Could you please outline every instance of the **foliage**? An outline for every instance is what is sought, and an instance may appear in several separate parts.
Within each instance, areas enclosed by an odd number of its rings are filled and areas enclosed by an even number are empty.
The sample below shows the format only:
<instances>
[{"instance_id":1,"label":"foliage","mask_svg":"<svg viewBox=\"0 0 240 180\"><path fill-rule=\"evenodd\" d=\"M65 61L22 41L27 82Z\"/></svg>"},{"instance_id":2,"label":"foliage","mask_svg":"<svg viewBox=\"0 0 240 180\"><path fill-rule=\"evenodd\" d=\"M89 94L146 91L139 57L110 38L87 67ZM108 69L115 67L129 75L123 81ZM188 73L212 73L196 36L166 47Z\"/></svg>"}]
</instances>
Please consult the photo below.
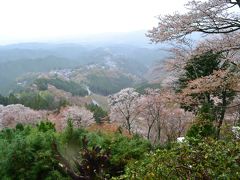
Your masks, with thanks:
<instances>
[{"instance_id":1,"label":"foliage","mask_svg":"<svg viewBox=\"0 0 240 180\"><path fill-rule=\"evenodd\" d=\"M58 89L64 90L64 91L72 93L72 95L79 96L86 96L88 93L86 89L81 85L77 83L72 81L68 81L57 78L53 79L44 79L42 78L35 80L35 82L34 82L37 86L39 90L47 90L48 84L50 84L54 86Z\"/></svg>"},{"instance_id":2,"label":"foliage","mask_svg":"<svg viewBox=\"0 0 240 180\"><path fill-rule=\"evenodd\" d=\"M150 146L149 142L144 140L139 137L128 138L119 134L109 135L98 133L90 133L82 129L74 129L71 122L69 119L68 125L64 132L59 134L55 130L54 125L48 122L40 122L35 128L18 124L16 129L7 129L2 131L0 135L0 143L7 146L1 146L1 173L2 177L21 177L25 179L29 176L29 179L34 178L42 178L36 173L44 171L46 178L50 178L54 175L58 175L65 176L63 172L66 172L57 163L65 164L59 157L60 156L67 161L71 170L81 175L94 175L86 168L90 162L91 167L97 168L101 168L101 162L106 162L106 168L100 170L98 175L104 176L108 174L111 176L122 174L125 165L135 159L140 159L143 153L149 150ZM15 151L19 153L13 157L22 158L18 161L13 162L10 159ZM8 163L11 163L11 170L15 167L16 174L11 173L6 166L10 166ZM55 144L59 150L57 153L52 144ZM23 141L24 145L20 147L20 140ZM79 172L75 169L79 167ZM5 156L8 152L9 156ZM95 163L100 163L99 166ZM44 158L42 161L40 157ZM48 167L52 168L50 171Z\"/></svg>"},{"instance_id":3,"label":"foliage","mask_svg":"<svg viewBox=\"0 0 240 180\"><path fill-rule=\"evenodd\" d=\"M67 107L60 112L59 116L61 116L62 126L65 127L67 123L66 123L68 119L71 119L72 124L73 122L74 127L80 128L81 127L88 127L90 125L95 123L93 115L93 113L88 110L84 107L74 106L69 106L71 107Z\"/></svg>"},{"instance_id":4,"label":"foliage","mask_svg":"<svg viewBox=\"0 0 240 180\"><path fill-rule=\"evenodd\" d=\"M240 29L239 13L234 13L234 5L240 5L239 0L235 1L217 0L199 1L193 0L189 0L185 7L189 10L184 13L185 14L175 13L173 15L159 16L159 21L158 26L153 28L148 35L154 42L161 42L166 41L177 40L181 42L187 42L186 36L194 32L199 32L209 34L218 34L216 33L222 34L231 33ZM233 6L233 1L235 3Z\"/></svg>"},{"instance_id":5,"label":"foliage","mask_svg":"<svg viewBox=\"0 0 240 180\"><path fill-rule=\"evenodd\" d=\"M48 86L47 79L37 79L33 82L37 85L38 90L43 91L47 90L48 88Z\"/></svg>"},{"instance_id":6,"label":"foliage","mask_svg":"<svg viewBox=\"0 0 240 180\"><path fill-rule=\"evenodd\" d=\"M0 104L4 105L17 104L21 104L27 107L29 107L36 110L40 110L44 109L49 110L59 109L62 107L66 106L68 103L65 99L55 100L54 96L50 93L46 91L40 91L38 92L24 92L17 94L15 94L11 93L10 95L5 97L0 95Z\"/></svg>"},{"instance_id":7,"label":"foliage","mask_svg":"<svg viewBox=\"0 0 240 180\"><path fill-rule=\"evenodd\" d=\"M0 132L0 174L1 178L6 179L43 179L47 178L49 179L53 179L57 177L65 179L66 175L58 170L58 163L54 158L53 153L51 149L51 144L54 138L54 131L52 127L49 123L42 123L37 127L33 128L29 126L25 126L23 129L19 124L16 129L5 129Z\"/></svg>"},{"instance_id":8,"label":"foliage","mask_svg":"<svg viewBox=\"0 0 240 180\"><path fill-rule=\"evenodd\" d=\"M179 88L182 89L186 87L188 82L188 81L193 80L199 78L197 77L207 76L213 73L213 71L219 70L221 68L220 65L220 59L222 55L219 53L214 53L210 51L199 56L194 57L186 62L186 64L184 67L184 69L185 73L181 75L181 76L178 81L179 81Z\"/></svg>"},{"instance_id":9,"label":"foliage","mask_svg":"<svg viewBox=\"0 0 240 180\"><path fill-rule=\"evenodd\" d=\"M5 97L0 94L0 104L4 105L4 106L8 105L8 97Z\"/></svg>"},{"instance_id":10,"label":"foliage","mask_svg":"<svg viewBox=\"0 0 240 180\"><path fill-rule=\"evenodd\" d=\"M91 74L87 76L88 81L88 85L92 92L104 95L108 95L111 94L116 93L120 90L124 88L126 88L132 86L133 82L133 80L129 77L125 75L119 75L119 77L112 77L108 75L95 74Z\"/></svg>"},{"instance_id":11,"label":"foliage","mask_svg":"<svg viewBox=\"0 0 240 180\"><path fill-rule=\"evenodd\" d=\"M135 88L137 92L141 94L145 94L145 90L148 88L155 89L160 89L161 87L160 83L149 83L145 82L147 83L142 83L136 86Z\"/></svg>"},{"instance_id":12,"label":"foliage","mask_svg":"<svg viewBox=\"0 0 240 180\"><path fill-rule=\"evenodd\" d=\"M190 82L199 78L206 77L212 74L214 71L223 70L229 67L230 63L226 62L222 65L221 62L222 54L218 53L214 53L210 51L201 55L194 57L186 62L186 65L182 68L184 69L184 73L180 76L177 82L178 86L176 91L181 92L187 94L184 96L192 96L192 99L195 99L195 106L193 103L189 105L186 102L182 103L182 106L187 110L193 111L197 111L198 106L202 104L207 103L214 105L214 103L211 98L211 96L217 97L221 97L222 92L217 89L214 92L206 90L202 92L198 92L194 93L194 91L190 92L188 92L188 87ZM234 93L229 90L230 91L227 95L229 100L231 99L234 94Z\"/></svg>"},{"instance_id":13,"label":"foliage","mask_svg":"<svg viewBox=\"0 0 240 180\"><path fill-rule=\"evenodd\" d=\"M124 167L130 162L137 159L141 159L143 153L150 150L151 147L149 142L137 136L135 136L132 138L125 137L121 134L107 135L96 133L92 133L87 135L89 142L90 147L93 147L95 143L96 144L97 144L104 149L102 150L108 151L110 154L110 158L111 170L110 174L115 175L119 175L123 173L124 171Z\"/></svg>"},{"instance_id":14,"label":"foliage","mask_svg":"<svg viewBox=\"0 0 240 180\"><path fill-rule=\"evenodd\" d=\"M145 137L155 144L165 143L166 142L175 141L179 137L185 135L186 128L192 118L192 113L186 112L180 108L179 104L177 104L175 99L176 95L171 91L164 89L146 89L144 94L140 96L140 100L138 102L140 105L139 109L140 113L140 117L143 119L139 123L138 129L141 129L141 135Z\"/></svg>"},{"instance_id":15,"label":"foliage","mask_svg":"<svg viewBox=\"0 0 240 180\"><path fill-rule=\"evenodd\" d=\"M139 137L126 137L120 134L107 134L88 132L82 129L75 129L72 124L71 120L69 120L68 125L64 131L64 132L57 133L53 124L49 122L41 122L35 127L18 124L15 129L5 129L0 132L0 176L4 179L68 179L72 178L74 174L80 177L84 177L99 178L117 176L123 173L125 165L134 160L139 160L142 156L143 153L150 150L150 146L149 142Z\"/></svg>"},{"instance_id":16,"label":"foliage","mask_svg":"<svg viewBox=\"0 0 240 180\"><path fill-rule=\"evenodd\" d=\"M170 69L178 72L177 76L184 71L184 77L181 77L181 86L185 87L182 91L182 97L180 97L181 104L184 105L187 110L195 111L197 113L199 105L206 103L211 104L216 122L216 137L220 138L220 131L225 118L225 114L227 109L232 102L236 92L239 92L239 40L240 35L239 31L240 27L239 14L234 11L236 6L240 6L240 1L211 0L203 1L189 0L185 7L189 10L182 14L176 12L172 15L159 16L159 21L158 26L149 31L148 38L149 36L154 43L171 41L173 46L169 51L173 54L168 58ZM197 35L209 35L202 39L197 38L197 44L190 35L194 35L193 32L198 32ZM201 63L201 58L204 63Z\"/></svg>"},{"instance_id":17,"label":"foliage","mask_svg":"<svg viewBox=\"0 0 240 180\"><path fill-rule=\"evenodd\" d=\"M137 161L129 165L126 169L126 174L119 178L120 179L180 179L178 178L185 179L236 179L240 178L240 161L239 154L240 146L239 142L235 141L230 141L230 142L218 140L218 141L211 139L204 139L200 141L192 140L190 145L188 142L176 143L170 150L164 149L159 149L152 153L148 153L143 160Z\"/></svg>"},{"instance_id":18,"label":"foliage","mask_svg":"<svg viewBox=\"0 0 240 180\"><path fill-rule=\"evenodd\" d=\"M71 162L74 166L75 162L72 158L79 158L79 151L80 155L84 151L84 144L82 140L86 138L87 142L87 147L89 151L93 153L96 150L100 148L102 153L107 153L110 155L109 159L111 168L106 171L112 176L115 175L119 175L123 173L125 166L130 162L137 159L141 158L143 153L150 150L151 146L149 142L137 136L130 138L117 133L115 134L105 134L101 133L89 132L79 129L73 129L71 121L68 121L68 126L66 127L65 132L61 135L62 143L61 147L65 147L67 144L67 149L64 148L60 151L63 152L63 156ZM71 158L68 154L72 154Z\"/></svg>"},{"instance_id":19,"label":"foliage","mask_svg":"<svg viewBox=\"0 0 240 180\"><path fill-rule=\"evenodd\" d=\"M57 148L56 144L53 145L53 149L55 152L56 157L61 164L62 164L61 168L73 179L105 179L106 175L107 176L110 169L110 163L109 159L110 157L109 153L102 151L102 148L95 146L91 148L88 148L88 141L85 136L82 140L82 148L80 151L79 155L75 158L73 160L74 168L72 168L68 161L61 155Z\"/></svg>"},{"instance_id":20,"label":"foliage","mask_svg":"<svg viewBox=\"0 0 240 180\"><path fill-rule=\"evenodd\" d=\"M215 121L214 113L212 112L212 108L210 104L204 104L200 109L198 113L195 121L193 125L188 129L187 136L190 137L197 138L201 138L210 136L215 137L216 133L216 129L213 124L214 119Z\"/></svg>"},{"instance_id":21,"label":"foliage","mask_svg":"<svg viewBox=\"0 0 240 180\"><path fill-rule=\"evenodd\" d=\"M55 126L54 124L49 121L45 121L45 122L42 121L36 125L37 129L42 132L52 131L55 132L56 131ZM16 130L17 128L19 126L16 126Z\"/></svg>"},{"instance_id":22,"label":"foliage","mask_svg":"<svg viewBox=\"0 0 240 180\"><path fill-rule=\"evenodd\" d=\"M231 103L234 98L235 94L233 90L223 82L219 85L219 84L214 88L209 88L205 85L199 82L198 83L199 79L209 79L215 72L220 71L225 71L225 70L229 73L235 73L234 70L236 68L231 69L231 64L227 61L223 62L220 60L224 57L222 53L214 53L210 51L194 57L186 62L185 66L183 68L184 72L178 80L178 91L181 92L180 95L183 100L181 103L182 107L186 110L195 112L196 113L201 114L199 107L207 105L211 110L210 115L214 116L211 121L216 120L217 124L217 130L216 137L219 137L220 130L225 114L227 105ZM211 126L213 125L207 124L205 122L205 126ZM196 123L192 130L197 128ZM214 82L210 84L214 87ZM204 118L200 118L202 123ZM189 101L186 101L187 97ZM209 119L204 119L207 121ZM205 84L207 83L205 80ZM201 87L197 86L201 85Z\"/></svg>"},{"instance_id":23,"label":"foliage","mask_svg":"<svg viewBox=\"0 0 240 180\"><path fill-rule=\"evenodd\" d=\"M91 105L86 105L86 108L92 112L93 112L93 116L95 120L97 123L101 123L102 119L108 115L109 114L105 111L99 106L94 104L89 104Z\"/></svg>"},{"instance_id":24,"label":"foliage","mask_svg":"<svg viewBox=\"0 0 240 180\"><path fill-rule=\"evenodd\" d=\"M24 106L20 104L15 104L17 105L12 105L4 106L0 105L0 118L1 122L0 124L0 128L9 127L15 127L18 123L27 124L35 124L39 122L42 119L46 118L46 112L44 111L36 111Z\"/></svg>"},{"instance_id":25,"label":"foliage","mask_svg":"<svg viewBox=\"0 0 240 180\"><path fill-rule=\"evenodd\" d=\"M186 138L186 140L180 143L172 143L155 150L151 148L150 143L138 136L128 137L118 134L106 134L95 132L89 132L83 129L75 129L69 119L68 125L64 131L59 133L55 131L54 125L49 122L41 122L36 127L26 126L18 124L15 129L5 129L0 132L0 175L2 179L75 179L73 178L98 179L110 178L117 179L176 179L180 178L185 179L236 179L240 178L240 159L239 155L240 147L240 143L237 139L219 140L208 138L197 139L195 138Z\"/></svg>"},{"instance_id":26,"label":"foliage","mask_svg":"<svg viewBox=\"0 0 240 180\"><path fill-rule=\"evenodd\" d=\"M126 88L124 89L123 89L119 92L115 94L108 97L109 103L111 107L110 111L110 117L111 121L119 123L124 127L127 129L129 134L133 133L134 130L133 125L134 127L136 120L137 122L137 116L139 115L138 106L139 106L138 102L140 94L137 92L136 92L134 88Z\"/></svg>"}]
</instances>

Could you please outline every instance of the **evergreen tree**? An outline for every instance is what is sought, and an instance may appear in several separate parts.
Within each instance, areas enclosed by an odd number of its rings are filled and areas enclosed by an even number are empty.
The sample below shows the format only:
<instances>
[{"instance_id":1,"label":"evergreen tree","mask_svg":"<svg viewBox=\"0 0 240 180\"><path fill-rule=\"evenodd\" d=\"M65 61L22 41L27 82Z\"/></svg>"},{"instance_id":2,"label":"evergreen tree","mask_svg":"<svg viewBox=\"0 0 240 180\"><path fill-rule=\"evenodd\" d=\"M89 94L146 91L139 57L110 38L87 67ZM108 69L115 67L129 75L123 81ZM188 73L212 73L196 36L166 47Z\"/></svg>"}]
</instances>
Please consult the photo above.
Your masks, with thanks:
<instances>
[{"instance_id":1,"label":"evergreen tree","mask_svg":"<svg viewBox=\"0 0 240 180\"><path fill-rule=\"evenodd\" d=\"M203 54L199 56L194 57L187 62L184 68L184 74L182 74L178 80L176 92L183 92L188 85L190 81L200 78L210 76L214 71L230 69L234 72L234 68L231 68L231 64L226 60L223 64L221 60L223 54L219 53L214 53L211 51ZM227 87L220 87L213 91L209 91L207 90L202 93L191 93L192 98L197 99L199 103L195 105L182 104L182 107L186 110L191 111L198 115L201 114L201 108L204 106L208 107L209 111L214 115L214 119L217 123L216 137L219 137L220 131L224 118L226 110L227 105L229 105L233 99L235 95L234 91L233 91ZM219 102L214 102L212 97L216 97Z\"/></svg>"}]
</instances>

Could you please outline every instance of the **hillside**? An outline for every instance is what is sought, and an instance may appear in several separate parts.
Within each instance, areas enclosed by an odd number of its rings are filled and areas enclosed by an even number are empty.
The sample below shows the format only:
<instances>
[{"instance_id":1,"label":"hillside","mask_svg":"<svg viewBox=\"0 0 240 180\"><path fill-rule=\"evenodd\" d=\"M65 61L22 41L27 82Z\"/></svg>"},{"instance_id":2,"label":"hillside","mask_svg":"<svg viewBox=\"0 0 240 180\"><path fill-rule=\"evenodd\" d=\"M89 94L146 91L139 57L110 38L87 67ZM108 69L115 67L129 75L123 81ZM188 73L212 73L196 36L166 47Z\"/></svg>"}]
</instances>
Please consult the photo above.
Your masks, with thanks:
<instances>
[{"instance_id":1,"label":"hillside","mask_svg":"<svg viewBox=\"0 0 240 180\"><path fill-rule=\"evenodd\" d=\"M129 42L122 39L122 42L127 44L118 43L111 39L107 39L100 44L95 41L89 41L88 43L78 42L78 44L70 43L64 43L60 44L56 43L29 43L10 45L0 47L0 82L2 85L0 88L0 94L7 94L12 90L16 88L17 80L24 76L26 76L30 73L46 73L50 71L62 69L71 69L80 68L84 71L88 72L89 68L96 67L101 69L109 69L116 70L122 73L137 77L143 80L145 75L154 62L162 59L166 56L166 52L158 50L157 48L152 48L152 46L146 46L146 43L138 44L133 42L141 41L140 36L138 40L133 40ZM104 74L108 74L108 70L105 70ZM93 79L92 75L89 79ZM121 76L117 78L122 78Z\"/></svg>"}]
</instances>

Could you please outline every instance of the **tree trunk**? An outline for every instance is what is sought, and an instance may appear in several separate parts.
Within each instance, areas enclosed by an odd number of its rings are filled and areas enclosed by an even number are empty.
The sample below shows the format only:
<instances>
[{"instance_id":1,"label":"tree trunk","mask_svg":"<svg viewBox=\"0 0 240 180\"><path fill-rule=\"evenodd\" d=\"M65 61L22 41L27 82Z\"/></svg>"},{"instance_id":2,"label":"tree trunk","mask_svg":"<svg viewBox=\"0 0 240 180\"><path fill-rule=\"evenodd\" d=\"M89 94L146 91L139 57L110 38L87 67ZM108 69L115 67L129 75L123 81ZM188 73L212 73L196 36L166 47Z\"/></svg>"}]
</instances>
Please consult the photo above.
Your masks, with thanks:
<instances>
[{"instance_id":1,"label":"tree trunk","mask_svg":"<svg viewBox=\"0 0 240 180\"><path fill-rule=\"evenodd\" d=\"M150 139L150 135L151 127L149 126L148 128L147 137L148 141Z\"/></svg>"},{"instance_id":2,"label":"tree trunk","mask_svg":"<svg viewBox=\"0 0 240 180\"><path fill-rule=\"evenodd\" d=\"M150 125L148 125L147 139L149 140L150 139L150 135L153 125L155 122L155 121L154 119Z\"/></svg>"},{"instance_id":3,"label":"tree trunk","mask_svg":"<svg viewBox=\"0 0 240 180\"><path fill-rule=\"evenodd\" d=\"M131 128L130 117L126 117L127 125L127 129L129 134L131 134Z\"/></svg>"},{"instance_id":4,"label":"tree trunk","mask_svg":"<svg viewBox=\"0 0 240 180\"><path fill-rule=\"evenodd\" d=\"M160 143L161 133L161 126L159 120L157 122L157 139L158 143Z\"/></svg>"},{"instance_id":5,"label":"tree trunk","mask_svg":"<svg viewBox=\"0 0 240 180\"><path fill-rule=\"evenodd\" d=\"M221 109L220 116L217 127L216 137L218 140L220 136L221 126L222 126L225 114L227 102L226 99L226 92L225 90L222 94L223 98L222 96L222 105Z\"/></svg>"}]
</instances>

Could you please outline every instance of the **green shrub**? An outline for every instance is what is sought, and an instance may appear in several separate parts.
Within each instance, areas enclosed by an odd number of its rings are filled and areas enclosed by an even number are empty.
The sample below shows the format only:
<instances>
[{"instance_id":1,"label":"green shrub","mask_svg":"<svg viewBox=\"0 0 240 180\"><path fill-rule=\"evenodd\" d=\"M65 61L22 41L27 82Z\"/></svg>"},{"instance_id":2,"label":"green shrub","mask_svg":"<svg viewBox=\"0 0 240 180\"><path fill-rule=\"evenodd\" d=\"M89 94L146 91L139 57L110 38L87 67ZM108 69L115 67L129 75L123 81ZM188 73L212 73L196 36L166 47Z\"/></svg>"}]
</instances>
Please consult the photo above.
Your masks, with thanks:
<instances>
[{"instance_id":1,"label":"green shrub","mask_svg":"<svg viewBox=\"0 0 240 180\"><path fill-rule=\"evenodd\" d=\"M214 126L213 122L215 119L214 115L212 108L210 104L205 103L199 110L197 116L196 115L196 120L195 124L192 125L192 127L190 127L187 133L187 136L190 137L198 138L200 139L204 137L215 137L216 135L216 129Z\"/></svg>"},{"instance_id":2,"label":"green shrub","mask_svg":"<svg viewBox=\"0 0 240 180\"><path fill-rule=\"evenodd\" d=\"M102 118L106 117L108 114L107 112L103 110L100 106L92 104L88 105L85 107L92 112L93 112L94 120L95 118L96 123L101 123Z\"/></svg>"},{"instance_id":3,"label":"green shrub","mask_svg":"<svg viewBox=\"0 0 240 180\"><path fill-rule=\"evenodd\" d=\"M73 177L67 170L58 164L66 165L71 172L74 172L81 176L97 178L101 177L108 178L123 174L125 166L129 163L136 160L140 160L145 152L149 152L151 146L149 142L137 136L131 137L126 137L119 133L113 134L108 134L93 132L89 132L83 129L74 129L71 120L69 120L68 125L63 132L56 132L54 125L50 122L41 122L34 127L30 126L23 126L22 124L18 124L15 129L3 129L0 133L0 177L3 179L69 179ZM94 176L91 175L95 168L97 172ZM87 167L91 167L93 169L88 169Z\"/></svg>"},{"instance_id":4,"label":"green shrub","mask_svg":"<svg viewBox=\"0 0 240 180\"><path fill-rule=\"evenodd\" d=\"M3 179L46 179L44 178L54 179L57 173L59 177L66 177L62 172L55 173L58 171L58 163L54 157L51 147L52 142L55 139L54 134L54 130L51 128L45 128L50 126L49 123L44 124L42 123L37 127L22 127L19 125L14 129L7 129L0 132L0 177Z\"/></svg>"},{"instance_id":5,"label":"green shrub","mask_svg":"<svg viewBox=\"0 0 240 180\"><path fill-rule=\"evenodd\" d=\"M229 142L223 141L217 141L213 139L205 139L201 141L197 140L198 141L191 140L192 144L186 143L180 143L174 145L174 147L169 150L166 149L158 150L152 153L148 153L144 159L130 164L126 169L126 174L119 179L182 179L240 179L240 143L233 141Z\"/></svg>"},{"instance_id":6,"label":"green shrub","mask_svg":"<svg viewBox=\"0 0 240 180\"><path fill-rule=\"evenodd\" d=\"M118 175L122 174L126 165L131 161L141 159L143 154L151 149L150 142L141 138L142 137L135 136L131 138L122 135L118 133L112 134L106 134L98 132L88 132L82 129L74 129L70 120L69 119L68 124L64 132L64 133L60 135L62 140L60 151L71 164L73 164L72 158L77 157L82 150L83 145L81 140L86 137L88 141L88 148L93 149L97 146L104 152L109 152L110 156L110 163L112 168L109 173L112 175Z\"/></svg>"}]
</instances>

